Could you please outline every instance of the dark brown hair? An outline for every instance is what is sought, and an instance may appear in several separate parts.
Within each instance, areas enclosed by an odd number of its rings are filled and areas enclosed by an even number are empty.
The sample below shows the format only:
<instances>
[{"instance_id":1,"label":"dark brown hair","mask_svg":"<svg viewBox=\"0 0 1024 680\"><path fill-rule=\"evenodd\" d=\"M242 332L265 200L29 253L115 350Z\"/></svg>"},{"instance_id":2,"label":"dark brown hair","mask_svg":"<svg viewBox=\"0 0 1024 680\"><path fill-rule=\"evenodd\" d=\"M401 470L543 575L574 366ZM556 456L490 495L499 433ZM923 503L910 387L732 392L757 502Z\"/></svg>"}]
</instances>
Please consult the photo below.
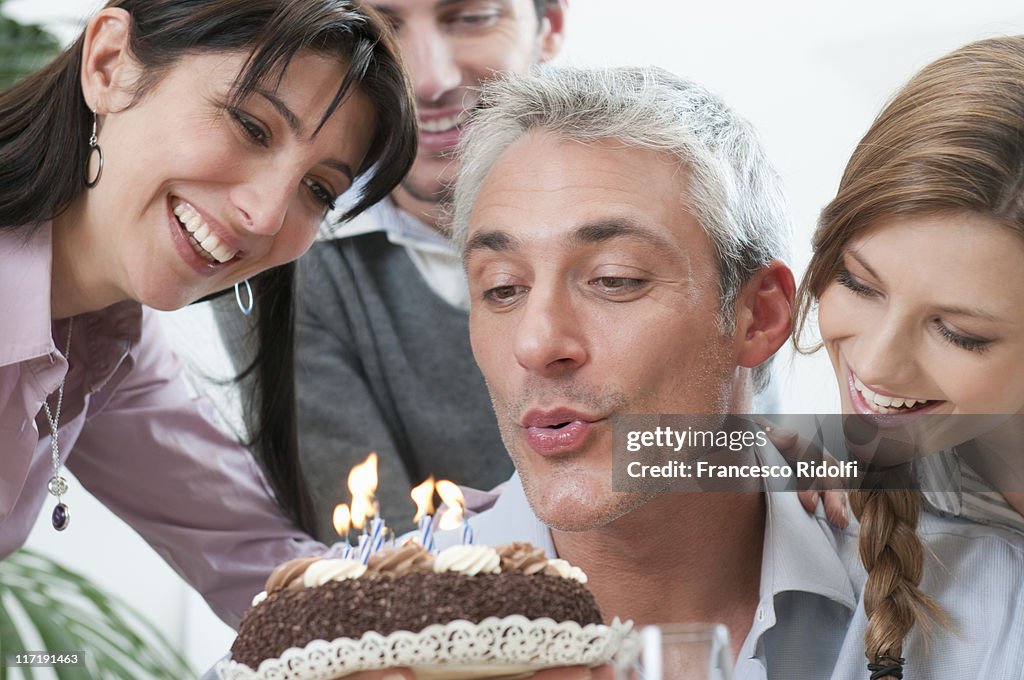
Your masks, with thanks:
<instances>
[{"instance_id":1,"label":"dark brown hair","mask_svg":"<svg viewBox=\"0 0 1024 680\"><path fill-rule=\"evenodd\" d=\"M1024 236L1024 36L983 40L964 47L928 65L893 97L858 145L845 170L837 195L823 210L813 241L813 256L798 292L799 310L794 339L798 341L822 293L836 278L849 242L886 217L964 212L984 216ZM916 491L855 491L850 502L861 522L860 553L868 573L864 597L869 622L866 634L866 654L871 663L881 656L900 657L904 639L915 624L927 628L931 622L948 623L938 604L919 589L924 563L922 546L916 530L920 512L920 494Z\"/></svg>"},{"instance_id":2,"label":"dark brown hair","mask_svg":"<svg viewBox=\"0 0 1024 680\"><path fill-rule=\"evenodd\" d=\"M144 72L133 93L140 98L185 54L242 51L250 53L230 95L238 102L267 82L276 83L298 51L309 50L335 57L348 66L320 125L333 113L354 86L367 96L375 110L377 123L373 139L358 175L367 174L360 197L342 216L346 220L385 197L408 171L416 152L416 119L411 87L387 25L373 9L359 0L112 0L105 6L121 8L130 14L129 50ZM84 34L51 63L0 94L0 229L32 230L61 213L85 189L83 180L92 116L85 103L80 84ZM290 263L264 272L251 280L256 300L258 348L255 361L247 371L254 377L250 424L251 444L281 505L299 526L311 532L315 524L298 462L294 396L293 319L294 265Z\"/></svg>"}]
</instances>

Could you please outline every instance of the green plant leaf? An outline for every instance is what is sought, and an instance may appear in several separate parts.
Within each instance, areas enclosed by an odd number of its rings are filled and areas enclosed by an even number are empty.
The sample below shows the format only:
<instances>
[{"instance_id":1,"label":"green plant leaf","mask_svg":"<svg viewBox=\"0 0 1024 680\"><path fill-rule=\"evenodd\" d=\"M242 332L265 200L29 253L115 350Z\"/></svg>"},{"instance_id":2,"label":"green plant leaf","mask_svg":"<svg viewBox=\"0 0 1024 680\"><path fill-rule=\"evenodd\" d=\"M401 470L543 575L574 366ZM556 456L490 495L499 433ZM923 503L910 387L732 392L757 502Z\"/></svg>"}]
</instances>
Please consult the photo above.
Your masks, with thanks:
<instances>
[{"instance_id":1,"label":"green plant leaf","mask_svg":"<svg viewBox=\"0 0 1024 680\"><path fill-rule=\"evenodd\" d=\"M5 89L24 76L39 68L55 56L60 50L60 43L53 35L38 25L22 24L8 17L0 15L0 89ZM2 12L2 2L0 2L0 12Z\"/></svg>"},{"instance_id":2,"label":"green plant leaf","mask_svg":"<svg viewBox=\"0 0 1024 680\"><path fill-rule=\"evenodd\" d=\"M0 592L0 658L0 663L6 662L4 655L25 651L25 645L16 626L8 613L8 608L12 603L2 601L4 593ZM35 676L31 666L21 668L23 680L34 680ZM0 680L6 680L8 673L6 663L0 670Z\"/></svg>"},{"instance_id":3,"label":"green plant leaf","mask_svg":"<svg viewBox=\"0 0 1024 680\"><path fill-rule=\"evenodd\" d=\"M141 677L172 680L196 676L185 660L151 623L124 601L104 592L81 575L43 556L28 550L20 550L0 563L0 600L9 599L15 600L49 650L82 650L86 652L88 667L58 669L61 680L98 677L131 680ZM3 640L24 640L24 631L18 632L14 618L6 616L0 619L0 632ZM3 625L14 631L9 638Z\"/></svg>"},{"instance_id":4,"label":"green plant leaf","mask_svg":"<svg viewBox=\"0 0 1024 680\"><path fill-rule=\"evenodd\" d=\"M77 640L49 618L49 612L35 603L23 593L9 593L16 599L29 618L35 624L45 649L54 653L76 651ZM58 676L62 680L89 680L90 674L84 666L54 666Z\"/></svg>"}]
</instances>

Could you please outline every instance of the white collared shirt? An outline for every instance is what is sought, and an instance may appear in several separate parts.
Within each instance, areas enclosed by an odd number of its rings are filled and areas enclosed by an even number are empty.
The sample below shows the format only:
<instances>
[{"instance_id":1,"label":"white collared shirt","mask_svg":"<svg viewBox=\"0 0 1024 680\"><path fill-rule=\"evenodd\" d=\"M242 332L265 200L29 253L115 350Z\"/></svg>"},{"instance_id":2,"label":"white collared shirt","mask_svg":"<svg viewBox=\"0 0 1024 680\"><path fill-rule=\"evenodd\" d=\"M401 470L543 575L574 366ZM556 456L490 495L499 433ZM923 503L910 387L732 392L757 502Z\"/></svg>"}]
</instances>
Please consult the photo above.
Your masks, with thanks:
<instances>
[{"instance_id":1,"label":"white collared shirt","mask_svg":"<svg viewBox=\"0 0 1024 680\"><path fill-rule=\"evenodd\" d=\"M954 450L946 450L921 460L918 466L918 476L927 508L941 516L966 519L982 524L1009 529L1024 534L1024 518L983 478L974 471Z\"/></svg>"},{"instance_id":2,"label":"white collared shirt","mask_svg":"<svg viewBox=\"0 0 1024 680\"><path fill-rule=\"evenodd\" d=\"M736 664L734 680L764 680L779 678L790 680L819 680L830 677L835 660L847 638L847 628L856 605L856 597L846 569L837 552L837 542L854 542L850 535L832 530L822 515L812 516L804 511L795 492L767 493L765 529L759 599L750 630L742 646ZM501 494L490 509L472 518L470 522L477 543L495 545L526 540L543 549L551 557L557 556L550 531L533 512L528 503L519 477L516 473L503 487ZM439 549L461 541L461 531L438 532L434 538ZM772 449L758 452L759 459L774 464L784 464L778 452Z\"/></svg>"},{"instance_id":3,"label":"white collared shirt","mask_svg":"<svg viewBox=\"0 0 1024 680\"><path fill-rule=\"evenodd\" d=\"M820 509L814 517L805 512L794 492L775 492L766 494L766 513L759 600L750 629L736 662L735 680L822 680L864 680L869 676L863 642L868 619L860 600L866 577L858 552L856 520L840 533L829 527ZM1024 680L1024 536L1016 532L963 519L923 513L918 531L925 544L926 563L921 588L938 601L952 620L953 628L936 630L929 639L916 627L904 643L906 679L981 678L988 680ZM549 529L532 513L518 475L513 475L489 510L470 519L477 542L492 545L527 540L557 557ZM436 533L437 547L442 548L461 541L461 531ZM769 464L784 464L777 450L757 450L758 459Z\"/></svg>"}]
</instances>

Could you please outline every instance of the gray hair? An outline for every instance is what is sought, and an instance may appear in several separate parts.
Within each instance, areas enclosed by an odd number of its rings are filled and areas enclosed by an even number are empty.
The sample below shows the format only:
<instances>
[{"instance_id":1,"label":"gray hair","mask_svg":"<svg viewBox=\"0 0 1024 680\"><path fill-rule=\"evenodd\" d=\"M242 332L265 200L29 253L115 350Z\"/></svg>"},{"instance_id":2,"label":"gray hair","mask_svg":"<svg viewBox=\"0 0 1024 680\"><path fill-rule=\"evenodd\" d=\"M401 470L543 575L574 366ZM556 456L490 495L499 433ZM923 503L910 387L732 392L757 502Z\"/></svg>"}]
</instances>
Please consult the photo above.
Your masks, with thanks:
<instances>
[{"instance_id":1,"label":"gray hair","mask_svg":"<svg viewBox=\"0 0 1024 680\"><path fill-rule=\"evenodd\" d=\"M714 246L720 281L720 311L718 325L724 334L735 331L734 304L743 285L772 259L788 259L791 226L779 176L769 164L752 127L704 87L655 67L594 69L546 67L533 74L488 82L483 89L480 108L460 145L460 170L454 193L452 240L460 251L465 248L472 209L484 181L494 163L507 148L530 131L539 130L576 142L615 139L628 146L673 154L690 173L689 188L679 197L685 208L695 216ZM769 361L754 370L754 385L759 390L767 386Z\"/></svg>"}]
</instances>

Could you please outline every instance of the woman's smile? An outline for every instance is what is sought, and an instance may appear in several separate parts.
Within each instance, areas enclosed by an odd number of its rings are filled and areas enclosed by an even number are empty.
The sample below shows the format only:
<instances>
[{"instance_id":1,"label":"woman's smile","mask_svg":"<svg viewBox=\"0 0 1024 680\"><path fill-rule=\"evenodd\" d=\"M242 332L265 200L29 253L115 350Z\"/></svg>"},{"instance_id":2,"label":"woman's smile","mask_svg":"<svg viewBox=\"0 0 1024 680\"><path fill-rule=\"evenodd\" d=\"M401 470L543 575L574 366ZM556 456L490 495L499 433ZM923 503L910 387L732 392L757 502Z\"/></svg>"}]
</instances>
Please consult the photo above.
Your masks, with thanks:
<instances>
[{"instance_id":1,"label":"woman's smile","mask_svg":"<svg viewBox=\"0 0 1024 680\"><path fill-rule=\"evenodd\" d=\"M90 279L88 287L69 280L68 284L98 292L87 306L100 308L128 298L158 309L174 309L271 268L294 260L309 248L335 195L348 188L367 151L378 119L366 94L353 88L338 108L319 126L348 67L336 59L311 52L297 53L273 90L260 88L240 101L232 100L232 87L245 62L245 53L197 54L182 57L146 95L133 102L126 86L101 117L98 138L105 155L103 179L55 222L58 248L68 248L67 259L76 258L75 275ZM123 66L122 81L131 84L137 77L130 62ZM81 253L96 253L96 258L82 258Z\"/></svg>"},{"instance_id":2,"label":"woman's smile","mask_svg":"<svg viewBox=\"0 0 1024 680\"><path fill-rule=\"evenodd\" d=\"M850 241L833 279L819 298L819 328L843 393L843 410L894 422L931 413L1018 413L1024 410L1024 267L1024 242L1014 233L992 220L968 212L887 219Z\"/></svg>"},{"instance_id":3,"label":"woman's smile","mask_svg":"<svg viewBox=\"0 0 1024 680\"><path fill-rule=\"evenodd\" d=\"M198 255L212 264L218 263L223 264L234 258L239 252L240 248L235 248L225 242L195 208L184 201L172 200L173 212L182 230L188 234L188 241Z\"/></svg>"}]
</instances>

